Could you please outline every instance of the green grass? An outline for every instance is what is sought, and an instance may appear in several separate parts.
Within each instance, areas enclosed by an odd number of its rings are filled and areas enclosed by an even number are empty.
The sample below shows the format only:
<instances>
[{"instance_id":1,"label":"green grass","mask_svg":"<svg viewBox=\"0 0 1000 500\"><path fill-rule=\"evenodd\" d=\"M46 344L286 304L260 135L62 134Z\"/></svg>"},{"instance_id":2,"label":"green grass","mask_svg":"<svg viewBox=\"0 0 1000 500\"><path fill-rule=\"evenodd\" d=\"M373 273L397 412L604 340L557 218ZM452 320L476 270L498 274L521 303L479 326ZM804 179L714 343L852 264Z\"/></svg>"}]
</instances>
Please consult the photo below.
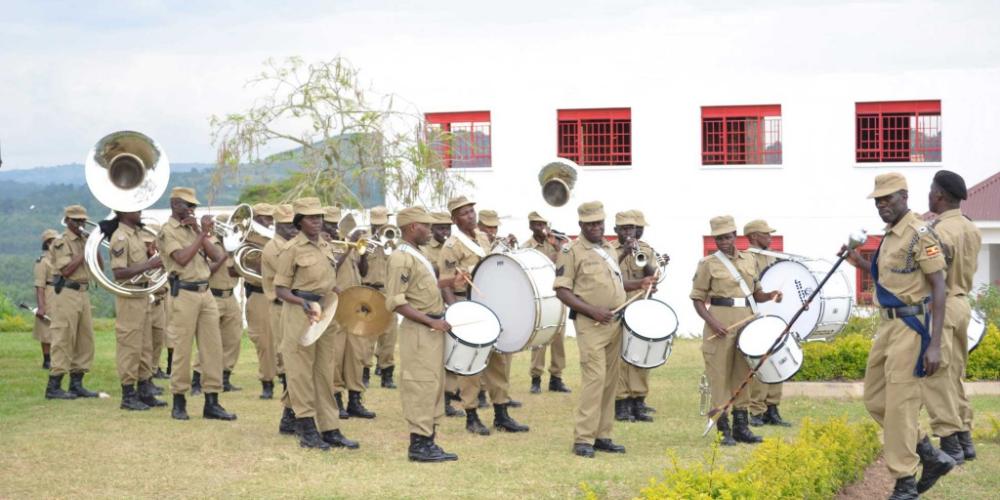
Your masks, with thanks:
<instances>
[{"instance_id":1,"label":"green grass","mask_svg":"<svg viewBox=\"0 0 1000 500\"><path fill-rule=\"evenodd\" d=\"M709 449L710 439L699 437L705 420L699 416L697 387L703 365L697 341L678 341L668 365L652 372L649 404L659 409L652 424L615 424L614 439L628 447L626 456L601 454L592 461L571 456L573 410L578 394L528 394L528 353L515 356L511 393L526 406L511 410L516 419L531 426L531 433L477 437L464 432L464 419L448 419L439 432L438 442L447 450L460 454L459 462L444 464L416 464L406 461L407 433L397 392L373 387L366 395L366 405L379 414L375 421L346 420L341 427L346 435L361 442L361 450L324 453L302 450L293 438L278 435L279 402L259 400L255 352L247 340L233 380L245 390L222 395L222 403L240 416L234 424L200 419L201 397L189 399L190 422L170 420L168 408L135 413L119 411L119 387L114 366L114 337L110 331L97 334L97 356L87 386L110 393L111 399L49 402L42 398L47 374L41 369L39 348L28 333L0 333L0 472L0 497L128 497L145 496L184 497L349 497L390 498L468 497L579 497L582 482L604 497L631 498L652 478L662 476L670 449L686 462L700 460ZM1000 490L1000 443L980 443L980 457L941 481L925 498L989 498ZM846 415L851 419L867 419L860 401L793 399L782 404L783 415L794 421L806 415L817 417ZM576 343L569 339L566 381L574 389L580 387ZM987 413L1000 414L1000 397L983 397L972 400L982 422ZM722 450L725 466L737 468L752 448L741 446ZM760 432L766 436L791 436L796 431L768 427ZM493 410L483 411L488 426Z\"/></svg>"}]
</instances>

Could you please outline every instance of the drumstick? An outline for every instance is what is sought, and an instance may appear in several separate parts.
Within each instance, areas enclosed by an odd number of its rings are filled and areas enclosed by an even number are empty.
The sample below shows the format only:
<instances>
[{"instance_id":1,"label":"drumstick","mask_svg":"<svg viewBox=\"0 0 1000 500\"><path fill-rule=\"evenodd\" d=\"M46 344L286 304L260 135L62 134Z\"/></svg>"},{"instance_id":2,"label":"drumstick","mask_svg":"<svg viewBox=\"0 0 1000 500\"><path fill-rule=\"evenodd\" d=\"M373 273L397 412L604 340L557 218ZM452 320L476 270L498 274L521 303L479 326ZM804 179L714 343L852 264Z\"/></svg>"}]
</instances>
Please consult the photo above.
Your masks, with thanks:
<instances>
[{"instance_id":1,"label":"drumstick","mask_svg":"<svg viewBox=\"0 0 1000 500\"><path fill-rule=\"evenodd\" d=\"M459 276L464 280L465 280L468 285L480 295L485 298L486 296L473 282L468 275L468 273L464 271L459 271Z\"/></svg>"},{"instance_id":2,"label":"drumstick","mask_svg":"<svg viewBox=\"0 0 1000 500\"><path fill-rule=\"evenodd\" d=\"M754 314L746 317L739 321L725 328L725 330L729 331L734 328L741 326L746 323L753 319L756 319L759 315ZM718 337L723 336L719 334L714 334L705 340L711 340Z\"/></svg>"},{"instance_id":3,"label":"drumstick","mask_svg":"<svg viewBox=\"0 0 1000 500\"><path fill-rule=\"evenodd\" d=\"M644 300L649 298L649 296L654 285L654 284L651 283L649 287L647 288L645 293ZM654 281L659 278L659 276L661 269L662 268L658 267L657 268L654 274Z\"/></svg>"},{"instance_id":4,"label":"drumstick","mask_svg":"<svg viewBox=\"0 0 1000 500\"><path fill-rule=\"evenodd\" d=\"M643 297L641 293L633 296L617 307L610 311L612 314L616 314L624 308L641 297ZM599 321L595 321L594 326L601 324Z\"/></svg>"}]
</instances>

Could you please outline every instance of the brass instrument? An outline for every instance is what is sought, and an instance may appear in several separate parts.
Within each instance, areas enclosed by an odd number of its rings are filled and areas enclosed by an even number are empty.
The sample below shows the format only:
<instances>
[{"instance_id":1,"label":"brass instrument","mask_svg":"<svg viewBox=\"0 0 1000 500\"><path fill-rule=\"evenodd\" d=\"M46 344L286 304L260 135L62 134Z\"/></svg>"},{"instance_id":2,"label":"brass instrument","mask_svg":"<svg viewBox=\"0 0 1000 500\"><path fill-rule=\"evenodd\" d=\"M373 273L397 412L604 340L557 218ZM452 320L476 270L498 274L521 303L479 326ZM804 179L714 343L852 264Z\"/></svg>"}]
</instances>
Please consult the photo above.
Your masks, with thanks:
<instances>
[{"instance_id":1,"label":"brass instrument","mask_svg":"<svg viewBox=\"0 0 1000 500\"><path fill-rule=\"evenodd\" d=\"M388 224L380 228L377 235L377 241L386 253L389 253L398 246L401 238L401 232L400 228L394 225Z\"/></svg>"},{"instance_id":2,"label":"brass instrument","mask_svg":"<svg viewBox=\"0 0 1000 500\"><path fill-rule=\"evenodd\" d=\"M517 242L513 235L510 235L504 238L496 238L493 243L491 250L491 253L508 253L518 248Z\"/></svg>"},{"instance_id":3,"label":"brass instrument","mask_svg":"<svg viewBox=\"0 0 1000 500\"><path fill-rule=\"evenodd\" d=\"M230 240L230 244L234 243L235 235L240 231L246 231L241 236L241 240L233 253L234 268L241 277L258 281L262 280L261 273L250 264L256 261L258 270L262 253L263 245L260 240L270 241L275 235L275 230L271 227L262 225L254 220L252 208L245 204L240 204L228 221L223 221L221 230L219 224L222 215L215 218L216 227L216 233L225 232ZM236 225L232 223L234 216L238 216ZM225 247L226 236L222 236L223 242ZM245 217L249 214L249 218Z\"/></svg>"},{"instance_id":4,"label":"brass instrument","mask_svg":"<svg viewBox=\"0 0 1000 500\"><path fill-rule=\"evenodd\" d=\"M538 175L538 179L541 186L543 199L550 205L556 207L560 207L564 205L569 201L572 190L578 178L576 164L572 161L561 158L545 165L540 171Z\"/></svg>"}]
</instances>

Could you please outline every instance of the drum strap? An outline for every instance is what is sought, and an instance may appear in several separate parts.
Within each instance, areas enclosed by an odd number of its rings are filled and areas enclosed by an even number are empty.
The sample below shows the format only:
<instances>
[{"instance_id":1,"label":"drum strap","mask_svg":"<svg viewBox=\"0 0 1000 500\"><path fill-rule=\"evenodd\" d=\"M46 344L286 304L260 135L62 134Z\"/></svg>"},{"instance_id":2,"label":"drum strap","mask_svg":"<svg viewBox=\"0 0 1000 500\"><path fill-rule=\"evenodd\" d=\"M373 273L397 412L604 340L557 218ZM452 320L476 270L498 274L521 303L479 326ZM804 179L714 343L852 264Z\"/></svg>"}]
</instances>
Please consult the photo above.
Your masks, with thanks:
<instances>
[{"instance_id":1,"label":"drum strap","mask_svg":"<svg viewBox=\"0 0 1000 500\"><path fill-rule=\"evenodd\" d=\"M418 250L406 243L402 243L399 247L401 250L411 255L423 264L427 269L431 277L435 277L435 273L433 267L428 259Z\"/></svg>"},{"instance_id":2,"label":"drum strap","mask_svg":"<svg viewBox=\"0 0 1000 500\"><path fill-rule=\"evenodd\" d=\"M931 339L930 326L931 317L930 316L931 308L927 306L930 301L930 297L926 297L923 301L925 308L923 322L916 316L909 316L898 318L908 327L920 336L921 343L919 353L914 370L914 375L918 377L926 377L926 371L924 365L924 355L929 347ZM882 242L880 241L879 246L871 260L870 273L875 284L876 297L879 305L883 307L897 308L909 305L882 285L879 280L879 268L878 263Z\"/></svg>"},{"instance_id":3,"label":"drum strap","mask_svg":"<svg viewBox=\"0 0 1000 500\"><path fill-rule=\"evenodd\" d=\"M724 265L731 275L738 283L742 293L745 295L747 302L755 315L758 312L757 305L754 299L752 292L744 279L735 266L721 250L715 252L713 255Z\"/></svg>"},{"instance_id":4,"label":"drum strap","mask_svg":"<svg viewBox=\"0 0 1000 500\"><path fill-rule=\"evenodd\" d=\"M471 251L477 255L481 259L487 255L483 248L477 243L473 241L465 234L460 230L453 233L458 240Z\"/></svg>"},{"instance_id":5,"label":"drum strap","mask_svg":"<svg viewBox=\"0 0 1000 500\"><path fill-rule=\"evenodd\" d=\"M612 258L603 248L598 246L594 246L593 249L606 263L614 275L619 279L620 283L624 286L622 273L618 264L616 260Z\"/></svg>"}]
</instances>

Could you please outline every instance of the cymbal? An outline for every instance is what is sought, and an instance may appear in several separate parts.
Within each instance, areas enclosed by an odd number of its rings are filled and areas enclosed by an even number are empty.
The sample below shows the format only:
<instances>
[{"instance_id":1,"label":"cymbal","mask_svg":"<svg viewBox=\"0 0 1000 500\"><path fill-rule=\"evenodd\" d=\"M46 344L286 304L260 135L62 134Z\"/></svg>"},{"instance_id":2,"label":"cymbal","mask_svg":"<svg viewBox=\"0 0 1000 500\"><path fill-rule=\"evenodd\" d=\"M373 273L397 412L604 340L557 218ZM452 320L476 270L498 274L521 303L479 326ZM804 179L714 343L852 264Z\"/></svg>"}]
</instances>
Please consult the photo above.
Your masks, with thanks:
<instances>
[{"instance_id":1,"label":"cymbal","mask_svg":"<svg viewBox=\"0 0 1000 500\"><path fill-rule=\"evenodd\" d=\"M324 333L327 329L329 325L335 317L339 302L337 294L331 292L325 295L323 302L320 306L321 308L321 316L319 321L311 325L300 339L301 346L308 346L316 342Z\"/></svg>"},{"instance_id":2,"label":"cymbal","mask_svg":"<svg viewBox=\"0 0 1000 500\"><path fill-rule=\"evenodd\" d=\"M341 292L335 318L344 330L353 335L366 337L377 336L384 332L394 318L386 308L386 296L372 287L362 286L352 286Z\"/></svg>"}]
</instances>

